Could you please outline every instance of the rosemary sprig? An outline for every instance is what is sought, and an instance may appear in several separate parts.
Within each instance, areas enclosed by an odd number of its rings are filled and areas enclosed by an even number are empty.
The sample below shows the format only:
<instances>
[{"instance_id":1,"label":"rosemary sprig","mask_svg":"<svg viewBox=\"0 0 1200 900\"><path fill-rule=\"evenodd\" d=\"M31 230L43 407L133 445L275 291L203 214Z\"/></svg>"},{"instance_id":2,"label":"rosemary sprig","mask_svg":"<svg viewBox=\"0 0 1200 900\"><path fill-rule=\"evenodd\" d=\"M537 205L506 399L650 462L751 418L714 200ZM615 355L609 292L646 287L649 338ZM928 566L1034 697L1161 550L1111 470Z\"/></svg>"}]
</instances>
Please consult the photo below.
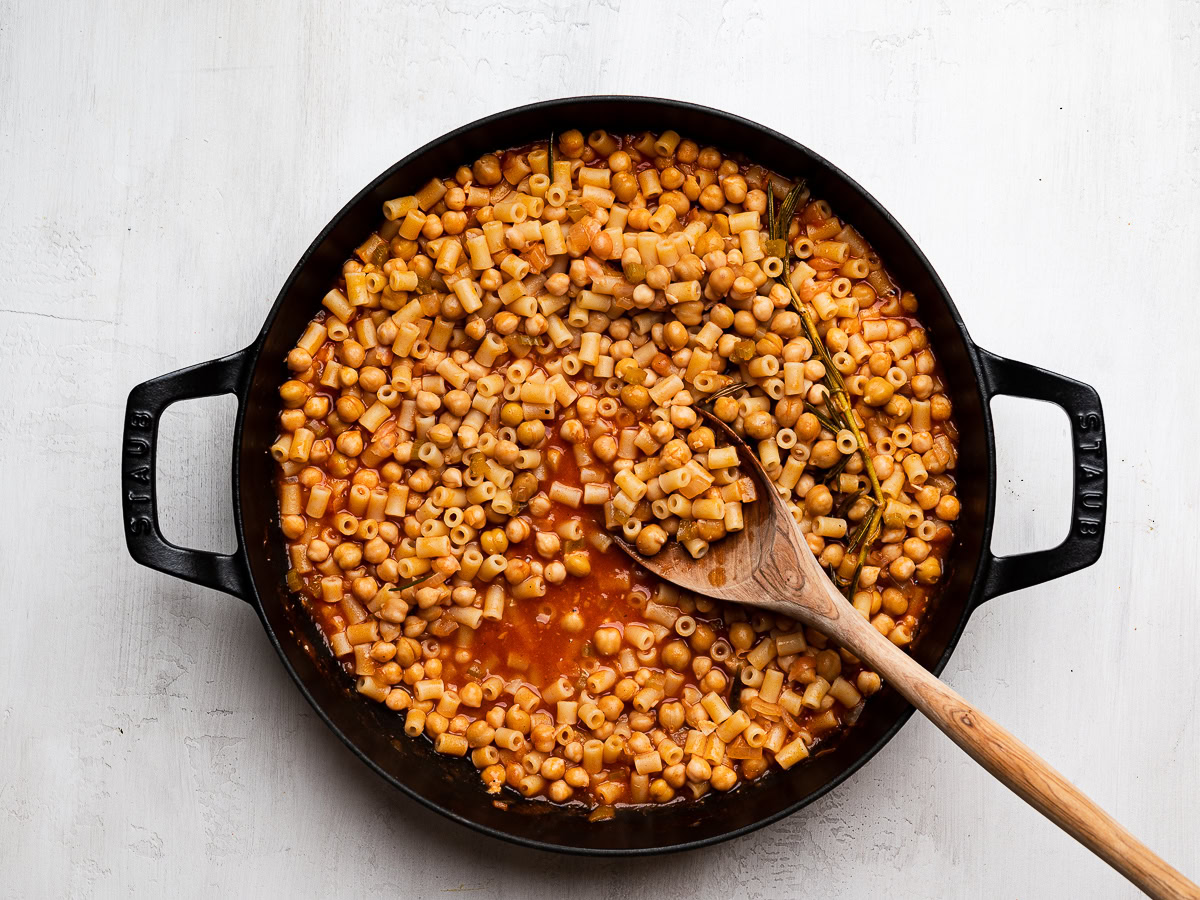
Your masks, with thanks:
<instances>
[{"instance_id":1,"label":"rosemary sprig","mask_svg":"<svg viewBox=\"0 0 1200 900\"><path fill-rule=\"evenodd\" d=\"M858 557L854 572L848 584L845 592L848 599L853 603L854 597L857 592L865 560L866 548L865 544Z\"/></svg>"},{"instance_id":2,"label":"rosemary sprig","mask_svg":"<svg viewBox=\"0 0 1200 900\"><path fill-rule=\"evenodd\" d=\"M877 505L872 511L870 515L864 522L856 536L861 535L861 544L858 548L858 557L856 565L847 594L848 599L852 600L857 591L867 552L878 533L882 512L882 505Z\"/></svg>"},{"instance_id":3,"label":"rosemary sprig","mask_svg":"<svg viewBox=\"0 0 1200 900\"><path fill-rule=\"evenodd\" d=\"M776 214L774 194L773 190L768 189L767 194L767 210L768 232L770 239L775 239L777 230L776 223Z\"/></svg>"},{"instance_id":4,"label":"rosemary sprig","mask_svg":"<svg viewBox=\"0 0 1200 900\"><path fill-rule=\"evenodd\" d=\"M845 518L849 511L857 501L857 500L863 496L863 492L861 490L847 496L839 505L835 513L836 517L841 518Z\"/></svg>"},{"instance_id":5,"label":"rosemary sprig","mask_svg":"<svg viewBox=\"0 0 1200 900\"><path fill-rule=\"evenodd\" d=\"M878 503L882 503L882 493L866 443L857 422L849 395L840 372L835 367L811 314L792 286L790 278L790 254L785 264L785 270L777 280L789 289L794 307L800 316L809 340L825 367L825 382L830 394L826 405L831 411L836 410L854 436L864 459L864 465L871 483L873 496ZM786 237L785 222L789 224L804 185L798 182L789 192L772 226L772 238Z\"/></svg>"},{"instance_id":6,"label":"rosemary sprig","mask_svg":"<svg viewBox=\"0 0 1200 900\"><path fill-rule=\"evenodd\" d=\"M875 507L857 531L849 544L851 552L858 551L859 557L847 594L851 599L856 590L866 554L877 533L883 505L882 489L841 373L835 367L811 313L791 283L791 255L790 247L785 250L784 269L777 281L785 286L791 295L792 305L800 316L806 335L825 368L824 382L828 392L826 407L854 436L870 483L871 498ZM776 212L773 192L768 192L769 237L773 240L782 239L786 242L791 223L804 188L802 180L792 187ZM820 416L816 409L806 403L806 408L815 415L824 427L836 432L831 418ZM842 459L843 468L849 456Z\"/></svg>"},{"instance_id":7,"label":"rosemary sprig","mask_svg":"<svg viewBox=\"0 0 1200 900\"><path fill-rule=\"evenodd\" d=\"M743 389L750 388L749 384L745 382L735 382L724 387L708 396L703 402L710 405L717 399L734 394Z\"/></svg>"},{"instance_id":8,"label":"rosemary sprig","mask_svg":"<svg viewBox=\"0 0 1200 900\"><path fill-rule=\"evenodd\" d=\"M851 457L848 455L843 455L837 462L826 471L823 477L823 482L828 482L840 475L847 465Z\"/></svg>"},{"instance_id":9,"label":"rosemary sprig","mask_svg":"<svg viewBox=\"0 0 1200 900\"><path fill-rule=\"evenodd\" d=\"M840 459L827 469L821 479L826 484L838 477L845 470L848 463L850 463L850 456L842 456Z\"/></svg>"},{"instance_id":10,"label":"rosemary sprig","mask_svg":"<svg viewBox=\"0 0 1200 900\"><path fill-rule=\"evenodd\" d=\"M806 411L815 416L824 429L836 435L843 427L835 423L810 402L805 400L804 404Z\"/></svg>"},{"instance_id":11,"label":"rosemary sprig","mask_svg":"<svg viewBox=\"0 0 1200 900\"><path fill-rule=\"evenodd\" d=\"M857 552L862 545L869 545L874 536L871 532L875 531L878 523L880 508L872 509L872 514L862 520L859 526L852 535L847 545L849 552Z\"/></svg>"},{"instance_id":12,"label":"rosemary sprig","mask_svg":"<svg viewBox=\"0 0 1200 900\"><path fill-rule=\"evenodd\" d=\"M404 583L404 584L393 586L388 590L395 592L401 592L415 586L420 584L434 576L432 571L422 576Z\"/></svg>"},{"instance_id":13,"label":"rosemary sprig","mask_svg":"<svg viewBox=\"0 0 1200 900\"><path fill-rule=\"evenodd\" d=\"M797 206L805 188L803 181L799 181L789 190L776 215L773 190L768 192L768 223L770 239L781 239L786 242L791 223Z\"/></svg>"}]
</instances>

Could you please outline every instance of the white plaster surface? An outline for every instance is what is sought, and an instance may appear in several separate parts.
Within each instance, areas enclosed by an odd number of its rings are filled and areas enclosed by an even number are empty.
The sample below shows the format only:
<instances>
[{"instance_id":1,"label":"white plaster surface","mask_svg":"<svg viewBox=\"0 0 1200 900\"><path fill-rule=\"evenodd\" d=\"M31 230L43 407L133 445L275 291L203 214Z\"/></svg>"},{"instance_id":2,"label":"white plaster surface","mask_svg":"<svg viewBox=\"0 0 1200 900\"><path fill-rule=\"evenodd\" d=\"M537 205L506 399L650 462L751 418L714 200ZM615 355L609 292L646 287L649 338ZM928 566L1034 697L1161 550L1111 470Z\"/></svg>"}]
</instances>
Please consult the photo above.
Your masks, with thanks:
<instances>
[{"instance_id":1,"label":"white plaster surface","mask_svg":"<svg viewBox=\"0 0 1200 900\"><path fill-rule=\"evenodd\" d=\"M5 515L0 516L0 896L340 896L554 898L1132 897L1131 887L983 773L927 723L915 720L849 783L784 823L708 851L635 862L564 859L489 841L416 807L360 766L313 715L286 677L251 610L233 599L137 567L127 556L120 524L117 449L126 394L136 382L249 344L283 279L318 228L364 183L422 142L484 114L554 95L617 92L665 95L730 109L794 136L846 169L898 216L934 261L981 346L1088 380L1104 396L1112 466L1107 551L1094 569L991 602L974 617L944 677L1042 754L1187 875L1200 880L1200 731L1196 660L1200 639L1196 344L1200 326L1200 5L1195 0L833 3L597 2L197 2L0 0L0 447ZM996 403L1002 491L996 550L1047 547L1066 532L1070 470L1064 418L1048 406ZM189 546L230 549L229 470L232 400L228 398L174 407L163 429L160 503L169 536Z\"/></svg>"}]
</instances>

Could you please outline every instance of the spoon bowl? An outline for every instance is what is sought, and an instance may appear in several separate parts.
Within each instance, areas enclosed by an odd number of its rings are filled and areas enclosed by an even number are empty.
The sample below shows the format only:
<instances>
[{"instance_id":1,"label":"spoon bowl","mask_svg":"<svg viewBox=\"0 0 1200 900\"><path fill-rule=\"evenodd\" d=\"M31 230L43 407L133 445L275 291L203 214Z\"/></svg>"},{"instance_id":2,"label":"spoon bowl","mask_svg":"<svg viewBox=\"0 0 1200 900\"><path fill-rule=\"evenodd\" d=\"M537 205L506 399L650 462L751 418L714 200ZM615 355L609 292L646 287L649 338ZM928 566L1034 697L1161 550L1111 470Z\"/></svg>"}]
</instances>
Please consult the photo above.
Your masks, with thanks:
<instances>
[{"instance_id":1,"label":"spoon bowl","mask_svg":"<svg viewBox=\"0 0 1200 900\"><path fill-rule=\"evenodd\" d=\"M738 453L741 470L753 480L756 499L743 504L743 528L715 541L701 558L693 558L680 542L671 539L656 556L646 557L618 531L612 536L621 549L653 574L680 587L705 596L779 612L815 627L828 627L830 621L845 617L845 608L852 609L818 565L784 501L755 454L733 429L702 406L697 411Z\"/></svg>"}]
</instances>

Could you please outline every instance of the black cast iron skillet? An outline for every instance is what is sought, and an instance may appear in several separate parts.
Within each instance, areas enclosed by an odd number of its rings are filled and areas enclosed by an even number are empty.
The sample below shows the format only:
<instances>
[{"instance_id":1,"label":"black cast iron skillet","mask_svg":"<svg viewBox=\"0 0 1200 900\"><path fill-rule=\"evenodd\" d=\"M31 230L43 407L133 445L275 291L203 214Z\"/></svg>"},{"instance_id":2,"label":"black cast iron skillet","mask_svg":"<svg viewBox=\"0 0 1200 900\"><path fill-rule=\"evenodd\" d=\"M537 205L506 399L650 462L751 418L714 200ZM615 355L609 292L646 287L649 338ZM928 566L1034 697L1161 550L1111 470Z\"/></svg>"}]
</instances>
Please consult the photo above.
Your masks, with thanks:
<instances>
[{"instance_id":1,"label":"black cast iron skillet","mask_svg":"<svg viewBox=\"0 0 1200 900\"><path fill-rule=\"evenodd\" d=\"M673 129L692 139L742 154L789 178L802 177L870 242L902 284L920 298L920 315L946 373L961 433L958 493L962 504L950 574L912 652L933 673L941 672L973 611L991 597L1063 576L1096 562L1102 550L1107 492L1103 417L1098 393L1080 382L987 352L973 343L952 301L926 258L894 219L860 186L823 158L781 134L724 112L665 99L606 96L557 100L513 109L460 128L420 148L377 178L344 207L317 237L285 282L256 341L240 352L150 380L132 389L126 411L122 457L124 527L131 556L146 566L240 597L254 607L294 682L326 723L359 758L404 793L452 819L493 836L547 850L600 854L644 854L703 846L746 833L796 811L837 786L892 738L914 710L886 686L835 748L785 773L776 771L727 795L711 794L698 803L622 811L611 821L588 824L586 810L508 796L509 810L496 809L469 762L434 755L430 742L404 736L401 716L361 696L325 648L323 637L285 589L286 555L278 524L269 447L275 438L279 383L287 378L284 359L355 246L380 223L382 201L406 194L486 152L533 142L572 128L618 132ZM1070 535L1054 549L1000 558L990 552L996 489L993 428L988 401L1000 393L1048 401L1064 408L1070 420L1075 465ZM229 393L238 397L232 491L239 550L230 556L186 549L167 543L159 530L155 500L155 456L158 421L165 408L180 400Z\"/></svg>"}]
</instances>

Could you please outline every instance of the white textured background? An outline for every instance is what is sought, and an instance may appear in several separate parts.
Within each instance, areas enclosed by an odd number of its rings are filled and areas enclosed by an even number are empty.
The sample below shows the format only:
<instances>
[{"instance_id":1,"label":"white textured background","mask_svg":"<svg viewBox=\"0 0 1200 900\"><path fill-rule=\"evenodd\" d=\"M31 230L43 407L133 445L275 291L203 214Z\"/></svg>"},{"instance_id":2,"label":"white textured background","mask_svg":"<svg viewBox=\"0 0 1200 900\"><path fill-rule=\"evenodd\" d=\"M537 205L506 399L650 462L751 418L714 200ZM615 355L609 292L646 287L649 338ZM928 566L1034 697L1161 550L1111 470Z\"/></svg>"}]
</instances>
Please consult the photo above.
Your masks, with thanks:
<instances>
[{"instance_id":1,"label":"white textured background","mask_svg":"<svg viewBox=\"0 0 1200 900\"><path fill-rule=\"evenodd\" d=\"M5 513L0 518L0 894L14 897L368 895L505 897L1119 897L1134 893L1123 881L985 775L928 724L915 720L848 784L784 823L712 850L655 860L602 862L551 857L482 839L403 800L356 762L316 720L285 676L249 607L133 565L120 532L117 448L126 392L143 379L240 348L252 340L283 278L317 230L364 183L419 144L479 116L540 98L607 91L670 96L730 109L796 137L850 172L900 218L938 267L980 345L1090 381L1105 398L1112 472L1107 551L1090 571L994 601L975 616L945 675L1193 879L1200 879L1200 731L1198 693L1196 334L1200 331L1200 6L1197 2L823 3L466 2L57 2L0 0L0 455ZM1027 401L997 403L1002 494L997 550L1045 547L1066 533L1069 460L1062 414ZM161 503L168 536L194 546L230 549L229 470L232 399L178 405L164 424Z\"/></svg>"}]
</instances>

